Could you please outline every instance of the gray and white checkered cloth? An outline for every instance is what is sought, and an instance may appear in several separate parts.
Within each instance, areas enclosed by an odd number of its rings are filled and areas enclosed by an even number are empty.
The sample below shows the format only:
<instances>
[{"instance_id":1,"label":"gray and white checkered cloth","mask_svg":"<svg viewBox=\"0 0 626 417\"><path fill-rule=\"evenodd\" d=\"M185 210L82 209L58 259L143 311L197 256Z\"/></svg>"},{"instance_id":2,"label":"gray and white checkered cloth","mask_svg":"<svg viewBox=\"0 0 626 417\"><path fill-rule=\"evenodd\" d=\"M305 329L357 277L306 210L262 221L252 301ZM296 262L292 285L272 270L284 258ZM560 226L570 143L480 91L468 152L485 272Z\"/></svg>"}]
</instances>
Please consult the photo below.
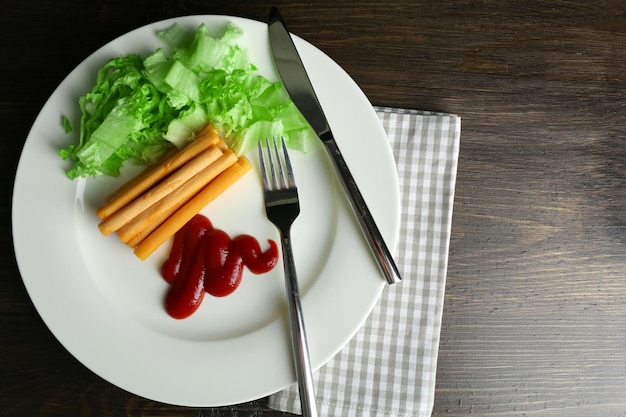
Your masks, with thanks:
<instances>
[{"instance_id":1,"label":"gray and white checkered cloth","mask_svg":"<svg viewBox=\"0 0 626 417\"><path fill-rule=\"evenodd\" d=\"M397 165L401 195L401 229L395 257L403 279L401 283L385 288L379 301L364 325L347 345L332 359L314 374L319 417L367 417L382 416L423 417L430 416L433 408L436 368L446 276L455 184L460 140L461 120L455 115L376 107L376 111L389 137ZM294 385L269 397L269 406L275 409L300 414L299 389Z\"/></svg>"}]
</instances>

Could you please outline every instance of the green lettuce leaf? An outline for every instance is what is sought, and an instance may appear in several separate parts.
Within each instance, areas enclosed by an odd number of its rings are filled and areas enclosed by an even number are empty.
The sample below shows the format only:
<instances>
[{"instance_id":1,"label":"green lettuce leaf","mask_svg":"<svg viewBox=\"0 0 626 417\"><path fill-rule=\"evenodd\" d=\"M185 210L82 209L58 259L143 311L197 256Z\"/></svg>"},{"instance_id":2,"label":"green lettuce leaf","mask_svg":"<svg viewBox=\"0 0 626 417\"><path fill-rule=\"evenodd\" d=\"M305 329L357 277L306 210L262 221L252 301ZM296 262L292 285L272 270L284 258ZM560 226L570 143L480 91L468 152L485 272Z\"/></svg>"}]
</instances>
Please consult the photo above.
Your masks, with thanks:
<instances>
[{"instance_id":1,"label":"green lettuce leaf","mask_svg":"<svg viewBox=\"0 0 626 417\"><path fill-rule=\"evenodd\" d=\"M307 152L316 136L290 99L280 83L273 83L256 73L256 67L249 61L248 52L237 45L243 34L241 28L229 23L220 37L212 35L206 25L202 24L194 31L187 31L177 23L156 35L166 44L144 59L135 54L110 60L98 73L96 83L92 90L79 99L81 117L79 143L58 151L61 157L72 161L72 166L66 173L71 178L102 175L118 175L123 165L128 161L138 164L150 164L172 146L181 148L194 138L194 133L210 122L221 130L228 144L240 156L255 147L258 140L273 136L283 136L290 148ZM166 54L165 47L173 52Z\"/></svg>"}]
</instances>

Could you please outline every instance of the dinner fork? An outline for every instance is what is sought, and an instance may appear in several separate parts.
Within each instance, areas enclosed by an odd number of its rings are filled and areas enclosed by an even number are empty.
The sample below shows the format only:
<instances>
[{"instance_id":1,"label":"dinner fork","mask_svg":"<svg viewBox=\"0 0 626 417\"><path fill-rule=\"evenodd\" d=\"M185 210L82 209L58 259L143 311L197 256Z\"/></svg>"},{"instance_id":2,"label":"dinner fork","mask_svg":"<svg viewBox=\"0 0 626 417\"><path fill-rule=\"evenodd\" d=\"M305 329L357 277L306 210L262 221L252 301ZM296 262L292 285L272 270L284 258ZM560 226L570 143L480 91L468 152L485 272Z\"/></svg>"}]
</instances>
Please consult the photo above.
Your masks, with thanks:
<instances>
[{"instance_id":1,"label":"dinner fork","mask_svg":"<svg viewBox=\"0 0 626 417\"><path fill-rule=\"evenodd\" d=\"M317 413L310 361L295 266L291 244L291 238L290 234L291 226L300 212L298 193L288 152L283 137L280 141L281 153L274 137L271 142L266 138L266 152L260 140L258 144L260 166L264 193L265 207L267 218L276 226L280 233L289 315L292 349L300 397L302 413L303 417L316 417Z\"/></svg>"}]
</instances>

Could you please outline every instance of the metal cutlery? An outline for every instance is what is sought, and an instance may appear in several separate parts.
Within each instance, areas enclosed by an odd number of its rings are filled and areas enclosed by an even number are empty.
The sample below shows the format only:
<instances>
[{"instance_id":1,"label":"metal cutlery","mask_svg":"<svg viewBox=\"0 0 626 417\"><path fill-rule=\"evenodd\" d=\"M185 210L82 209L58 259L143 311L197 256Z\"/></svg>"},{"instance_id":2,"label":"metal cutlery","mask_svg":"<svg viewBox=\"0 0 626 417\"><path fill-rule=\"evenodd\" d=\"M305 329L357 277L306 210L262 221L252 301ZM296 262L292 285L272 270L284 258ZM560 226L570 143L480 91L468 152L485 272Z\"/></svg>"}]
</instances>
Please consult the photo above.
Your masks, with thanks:
<instances>
[{"instance_id":1,"label":"metal cutlery","mask_svg":"<svg viewBox=\"0 0 626 417\"><path fill-rule=\"evenodd\" d=\"M291 98L302 114L322 141L330 158L362 231L382 273L389 284L399 282L401 277L396 264L348 167L337 144L297 50L277 8L270 9L268 27L270 44L276 66L285 87Z\"/></svg>"},{"instance_id":2,"label":"metal cutlery","mask_svg":"<svg viewBox=\"0 0 626 417\"><path fill-rule=\"evenodd\" d=\"M292 348L300 396L303 417L316 417L317 413L309 354L301 305L296 271L291 244L290 228L300 212L298 193L291 164L285 143L281 138L280 150L275 138L271 141L266 139L265 151L260 140L258 145L259 157L263 186L266 213L267 217L278 229L280 233L290 324Z\"/></svg>"}]
</instances>

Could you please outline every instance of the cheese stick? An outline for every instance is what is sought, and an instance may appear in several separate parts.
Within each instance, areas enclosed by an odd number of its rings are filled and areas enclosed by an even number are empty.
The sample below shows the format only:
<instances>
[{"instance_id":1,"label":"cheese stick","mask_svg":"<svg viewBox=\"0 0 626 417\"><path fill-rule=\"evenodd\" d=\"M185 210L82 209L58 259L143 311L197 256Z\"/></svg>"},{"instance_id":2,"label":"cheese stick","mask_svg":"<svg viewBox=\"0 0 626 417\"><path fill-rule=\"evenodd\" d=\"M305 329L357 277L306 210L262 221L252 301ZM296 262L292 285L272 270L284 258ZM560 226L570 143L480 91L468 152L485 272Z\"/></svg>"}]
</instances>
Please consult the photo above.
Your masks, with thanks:
<instances>
[{"instance_id":1,"label":"cheese stick","mask_svg":"<svg viewBox=\"0 0 626 417\"><path fill-rule=\"evenodd\" d=\"M131 202L164 178L213 145L219 144L219 148L223 150L223 145L219 142L223 142L219 136L217 130L211 125L209 125L197 134L197 138L185 147L179 150L176 148L166 153L166 158L155 165L147 169L105 199L105 205L99 208L96 213L101 219L105 219Z\"/></svg>"},{"instance_id":2,"label":"cheese stick","mask_svg":"<svg viewBox=\"0 0 626 417\"><path fill-rule=\"evenodd\" d=\"M115 212L104 220L98 226L102 234L107 235L115 232L152 205L179 187L207 166L219 158L224 153L216 146L211 146L174 172L162 181L121 209Z\"/></svg>"},{"instance_id":3,"label":"cheese stick","mask_svg":"<svg viewBox=\"0 0 626 417\"><path fill-rule=\"evenodd\" d=\"M227 150L223 155L188 181L142 212L117 231L118 238L133 248L146 236L153 230L157 228L163 221L192 198L211 181L237 161L237 157L231 150Z\"/></svg>"},{"instance_id":4,"label":"cheese stick","mask_svg":"<svg viewBox=\"0 0 626 417\"><path fill-rule=\"evenodd\" d=\"M251 164L245 157L241 157L237 162L232 165L212 181L192 199L185 204L156 229L137 246L134 250L135 255L142 260L146 259L159 247L179 230L192 218L198 213L207 205L214 200L252 168Z\"/></svg>"}]
</instances>

